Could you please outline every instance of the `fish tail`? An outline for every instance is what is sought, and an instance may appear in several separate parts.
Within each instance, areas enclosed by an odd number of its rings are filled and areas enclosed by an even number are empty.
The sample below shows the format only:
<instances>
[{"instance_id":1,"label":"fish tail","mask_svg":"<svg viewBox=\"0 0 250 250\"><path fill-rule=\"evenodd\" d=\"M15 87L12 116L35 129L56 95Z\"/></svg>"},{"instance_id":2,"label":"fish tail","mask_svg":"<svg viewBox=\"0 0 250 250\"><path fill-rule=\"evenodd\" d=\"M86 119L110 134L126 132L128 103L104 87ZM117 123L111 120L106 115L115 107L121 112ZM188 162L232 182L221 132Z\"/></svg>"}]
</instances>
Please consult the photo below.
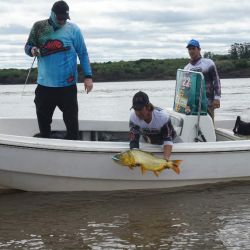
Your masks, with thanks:
<instances>
[{"instance_id":1,"label":"fish tail","mask_svg":"<svg viewBox=\"0 0 250 250\"><path fill-rule=\"evenodd\" d=\"M179 165L181 164L182 160L173 160L173 164L172 169L178 174L180 174L180 170Z\"/></svg>"}]
</instances>

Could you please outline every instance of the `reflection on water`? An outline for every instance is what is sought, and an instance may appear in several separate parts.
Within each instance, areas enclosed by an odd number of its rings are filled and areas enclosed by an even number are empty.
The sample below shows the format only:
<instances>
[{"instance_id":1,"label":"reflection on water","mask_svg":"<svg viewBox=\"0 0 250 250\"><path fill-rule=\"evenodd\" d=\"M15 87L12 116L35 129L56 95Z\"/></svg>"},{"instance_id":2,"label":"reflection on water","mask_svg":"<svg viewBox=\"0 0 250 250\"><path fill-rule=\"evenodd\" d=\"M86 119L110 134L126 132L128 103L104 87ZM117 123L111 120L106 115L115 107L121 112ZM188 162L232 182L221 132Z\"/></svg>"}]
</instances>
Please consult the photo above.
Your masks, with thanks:
<instances>
[{"instance_id":1,"label":"reflection on water","mask_svg":"<svg viewBox=\"0 0 250 250\"><path fill-rule=\"evenodd\" d=\"M250 182L245 182L240 184L219 185L192 189L175 192L158 191L132 192L88 193L83 192L75 193L34 193L28 192L4 193L0 194L0 249L92 249L96 250L107 249L165 249L178 250L225 249L229 250L250 249ZM143 90L149 94L152 103L161 107L173 107L175 81L151 81L145 82L99 83L95 85L93 92L87 95L82 93L83 89L82 83L78 85L79 115L80 119L127 120L133 94L139 90ZM22 85L15 86L0 86L0 117L35 117L34 98L34 85L27 85L23 96L21 98ZM222 84L222 91L221 108L216 111L216 117L227 117L234 118L248 108L250 98L249 85L250 79L223 79ZM54 117L61 117L61 113L57 110Z\"/></svg>"},{"instance_id":2,"label":"reflection on water","mask_svg":"<svg viewBox=\"0 0 250 250\"><path fill-rule=\"evenodd\" d=\"M222 185L208 186L169 192L165 190L149 191L107 192L103 193L87 192L59 193L40 193L24 192L5 194L0 194L0 249L12 249L16 248L27 249L164 249L250 249L250 204L249 200L250 190L250 182Z\"/></svg>"},{"instance_id":3,"label":"reflection on water","mask_svg":"<svg viewBox=\"0 0 250 250\"><path fill-rule=\"evenodd\" d=\"M229 248L238 249L250 249L250 212L249 199L247 199L248 201L248 205L244 204L239 204L237 208L230 212L232 213L228 215L222 215L218 217L220 221L220 224L224 226L222 228L218 230L218 237L223 243L223 244Z\"/></svg>"}]
</instances>

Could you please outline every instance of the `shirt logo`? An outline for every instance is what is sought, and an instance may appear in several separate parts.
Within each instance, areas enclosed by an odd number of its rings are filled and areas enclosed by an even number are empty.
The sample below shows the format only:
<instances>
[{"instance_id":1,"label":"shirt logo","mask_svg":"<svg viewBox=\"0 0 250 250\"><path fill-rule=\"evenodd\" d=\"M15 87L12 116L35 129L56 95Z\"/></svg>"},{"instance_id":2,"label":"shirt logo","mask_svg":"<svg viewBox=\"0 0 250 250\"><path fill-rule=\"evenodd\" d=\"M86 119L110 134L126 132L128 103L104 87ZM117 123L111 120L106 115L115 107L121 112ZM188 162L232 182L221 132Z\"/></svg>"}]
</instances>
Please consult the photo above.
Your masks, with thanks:
<instances>
[{"instance_id":1,"label":"shirt logo","mask_svg":"<svg viewBox=\"0 0 250 250\"><path fill-rule=\"evenodd\" d=\"M66 48L63 43L63 42L57 39L53 40L49 40L45 43L43 47L40 48L41 55L44 56L56 53L63 51L66 51L70 49L70 46L66 46Z\"/></svg>"}]
</instances>

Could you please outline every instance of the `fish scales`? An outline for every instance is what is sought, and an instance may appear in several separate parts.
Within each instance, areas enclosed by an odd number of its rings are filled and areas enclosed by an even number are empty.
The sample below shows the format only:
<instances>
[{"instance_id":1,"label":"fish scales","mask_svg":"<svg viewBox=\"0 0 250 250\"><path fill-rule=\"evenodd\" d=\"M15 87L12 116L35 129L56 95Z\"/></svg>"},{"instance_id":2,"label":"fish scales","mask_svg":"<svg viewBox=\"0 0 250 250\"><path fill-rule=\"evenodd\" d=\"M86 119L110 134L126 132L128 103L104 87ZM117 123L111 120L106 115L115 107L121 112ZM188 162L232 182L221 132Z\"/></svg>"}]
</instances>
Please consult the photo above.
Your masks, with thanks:
<instances>
[{"instance_id":1,"label":"fish scales","mask_svg":"<svg viewBox=\"0 0 250 250\"><path fill-rule=\"evenodd\" d=\"M121 165L126 166L128 166L131 170L135 167L140 167L143 174L147 171L152 171L157 177L159 173L165 169L171 169L177 173L178 175L180 172L179 166L182 161L180 160L173 160L167 161L154 155L151 153L147 152L137 149L131 149L133 150L128 150L124 152L117 154L113 156L113 160Z\"/></svg>"}]
</instances>

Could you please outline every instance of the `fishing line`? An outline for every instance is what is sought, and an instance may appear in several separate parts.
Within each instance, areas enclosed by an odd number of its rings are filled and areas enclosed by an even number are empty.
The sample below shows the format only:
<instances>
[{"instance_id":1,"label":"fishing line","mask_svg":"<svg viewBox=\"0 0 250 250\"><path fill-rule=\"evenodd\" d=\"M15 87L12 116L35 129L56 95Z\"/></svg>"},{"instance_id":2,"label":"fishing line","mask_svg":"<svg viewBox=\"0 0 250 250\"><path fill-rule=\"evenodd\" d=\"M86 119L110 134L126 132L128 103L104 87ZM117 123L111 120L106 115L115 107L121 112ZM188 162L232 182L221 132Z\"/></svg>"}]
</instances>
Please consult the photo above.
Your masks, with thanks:
<instances>
[{"instance_id":1,"label":"fishing line","mask_svg":"<svg viewBox=\"0 0 250 250\"><path fill-rule=\"evenodd\" d=\"M28 73L24 84L23 89L21 93L21 97L22 97L27 83L29 76L34 64L37 57L38 56L35 56L32 63Z\"/></svg>"}]
</instances>

